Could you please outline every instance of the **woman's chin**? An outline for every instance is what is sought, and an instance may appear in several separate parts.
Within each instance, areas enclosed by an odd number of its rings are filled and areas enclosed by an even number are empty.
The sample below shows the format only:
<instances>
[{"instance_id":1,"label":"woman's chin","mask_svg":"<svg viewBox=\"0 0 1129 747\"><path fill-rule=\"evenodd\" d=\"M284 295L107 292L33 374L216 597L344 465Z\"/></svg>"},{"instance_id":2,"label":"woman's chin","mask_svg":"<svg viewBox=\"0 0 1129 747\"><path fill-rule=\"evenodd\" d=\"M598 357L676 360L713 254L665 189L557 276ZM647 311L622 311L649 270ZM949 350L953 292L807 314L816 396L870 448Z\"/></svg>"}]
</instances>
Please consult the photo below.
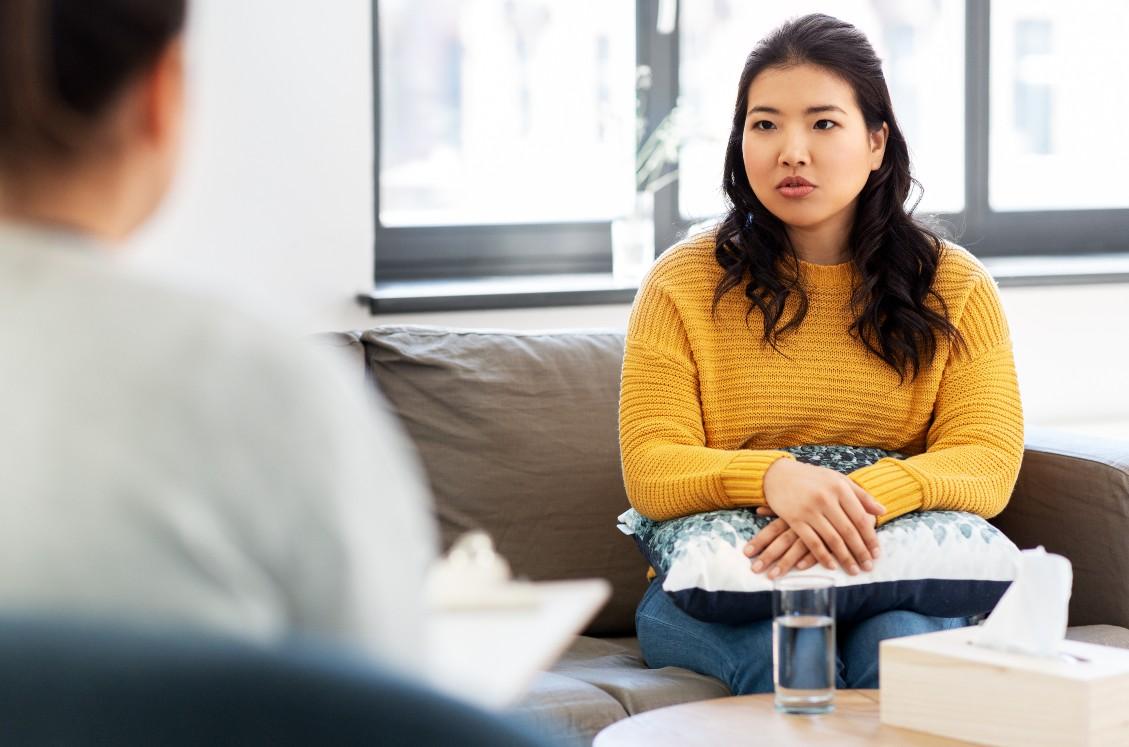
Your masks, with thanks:
<instances>
[{"instance_id":1,"label":"woman's chin","mask_svg":"<svg viewBox=\"0 0 1129 747\"><path fill-rule=\"evenodd\" d=\"M784 224L791 228L804 229L816 227L825 222L829 216L820 212L792 209L788 210L772 211Z\"/></svg>"},{"instance_id":2,"label":"woman's chin","mask_svg":"<svg viewBox=\"0 0 1129 747\"><path fill-rule=\"evenodd\" d=\"M843 218L843 210L828 209L826 205L766 205L774 215L790 228L803 229L811 229L839 223Z\"/></svg>"}]
</instances>

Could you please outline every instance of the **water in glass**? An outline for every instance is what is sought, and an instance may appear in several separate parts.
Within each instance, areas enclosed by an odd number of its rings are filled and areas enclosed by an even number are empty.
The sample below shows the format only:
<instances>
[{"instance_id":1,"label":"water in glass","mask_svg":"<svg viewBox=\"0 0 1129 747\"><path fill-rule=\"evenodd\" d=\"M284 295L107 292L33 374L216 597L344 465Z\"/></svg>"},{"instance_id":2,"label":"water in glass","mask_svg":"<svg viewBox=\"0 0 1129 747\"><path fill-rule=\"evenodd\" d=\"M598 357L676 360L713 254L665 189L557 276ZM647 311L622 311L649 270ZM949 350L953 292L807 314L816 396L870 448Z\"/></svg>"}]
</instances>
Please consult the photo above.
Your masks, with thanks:
<instances>
[{"instance_id":1,"label":"water in glass","mask_svg":"<svg viewBox=\"0 0 1129 747\"><path fill-rule=\"evenodd\" d=\"M830 711L833 707L834 681L834 621L832 617L820 615L785 615L775 618L773 625L774 667L774 681L777 707L792 713L817 713Z\"/></svg>"}]
</instances>

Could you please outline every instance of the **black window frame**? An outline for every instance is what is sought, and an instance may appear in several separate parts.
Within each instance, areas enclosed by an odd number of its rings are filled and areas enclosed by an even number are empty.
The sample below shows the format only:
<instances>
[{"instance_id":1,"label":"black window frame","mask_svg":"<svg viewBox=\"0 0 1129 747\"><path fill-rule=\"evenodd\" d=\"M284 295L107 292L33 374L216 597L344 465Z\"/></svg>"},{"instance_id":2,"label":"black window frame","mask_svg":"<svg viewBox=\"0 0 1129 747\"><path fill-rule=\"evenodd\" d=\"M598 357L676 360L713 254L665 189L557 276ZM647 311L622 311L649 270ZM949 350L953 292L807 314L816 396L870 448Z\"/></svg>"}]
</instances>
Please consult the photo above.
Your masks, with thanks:
<instances>
[{"instance_id":1,"label":"black window frame","mask_svg":"<svg viewBox=\"0 0 1129 747\"><path fill-rule=\"evenodd\" d=\"M374 281L377 286L417 281L468 280L473 278L611 273L610 222L415 227L388 227L380 225L380 43L379 0L372 1L374 120ZM983 259L993 257L1066 256L1129 252L1129 209L1008 211L993 211L988 204L988 166L991 0L965 0L965 208L961 213L935 215L944 224L953 227L953 239ZM650 66L652 78L645 115L648 130L653 129L673 107L679 94L679 24L670 35L656 32L656 21L660 0L636 0L636 64ZM680 239L694 222L678 215L678 183L677 179L655 195L655 243L658 253ZM533 298L527 303L510 299L506 306L545 305ZM376 293L360 296L377 311ZM460 308L475 307L464 299Z\"/></svg>"}]
</instances>

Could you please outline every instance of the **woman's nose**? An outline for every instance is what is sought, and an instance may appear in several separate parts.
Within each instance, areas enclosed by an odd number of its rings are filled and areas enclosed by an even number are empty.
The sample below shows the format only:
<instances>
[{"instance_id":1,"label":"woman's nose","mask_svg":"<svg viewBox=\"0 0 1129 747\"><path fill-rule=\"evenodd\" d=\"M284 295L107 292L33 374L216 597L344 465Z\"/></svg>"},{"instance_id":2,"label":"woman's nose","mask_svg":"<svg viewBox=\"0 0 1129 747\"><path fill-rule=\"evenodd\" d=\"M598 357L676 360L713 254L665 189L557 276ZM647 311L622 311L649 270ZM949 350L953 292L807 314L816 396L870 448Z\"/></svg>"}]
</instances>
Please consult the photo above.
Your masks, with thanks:
<instances>
[{"instance_id":1,"label":"woman's nose","mask_svg":"<svg viewBox=\"0 0 1129 747\"><path fill-rule=\"evenodd\" d=\"M806 141L802 136L796 135L788 137L780 153L780 163L785 166L794 167L801 165L807 165L810 159L810 155L806 146Z\"/></svg>"}]
</instances>

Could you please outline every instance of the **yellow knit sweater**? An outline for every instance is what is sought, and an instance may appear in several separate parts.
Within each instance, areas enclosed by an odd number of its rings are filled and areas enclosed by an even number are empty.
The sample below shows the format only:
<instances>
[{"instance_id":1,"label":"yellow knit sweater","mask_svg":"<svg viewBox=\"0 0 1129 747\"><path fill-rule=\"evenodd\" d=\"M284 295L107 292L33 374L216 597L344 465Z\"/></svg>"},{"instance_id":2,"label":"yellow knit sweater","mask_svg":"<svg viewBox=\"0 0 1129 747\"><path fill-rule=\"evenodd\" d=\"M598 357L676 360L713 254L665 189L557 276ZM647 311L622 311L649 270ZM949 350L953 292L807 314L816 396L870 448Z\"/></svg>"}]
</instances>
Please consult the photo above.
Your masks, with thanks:
<instances>
[{"instance_id":1,"label":"yellow knit sweater","mask_svg":"<svg viewBox=\"0 0 1129 747\"><path fill-rule=\"evenodd\" d=\"M801 264L801 280L809 298L808 313L800 327L782 336L778 344L787 359L763 342L762 314L755 308L747 321L743 284L726 295L711 316L713 293L722 273L713 256L713 235L704 233L670 249L656 262L636 297L627 334L620 404L620 441L627 492L633 508L652 519L663 520L714 509L765 505L763 476L774 460L794 457L778 448L809 444L841 444L878 447L907 454L905 461L888 457L848 475L888 509L879 524L914 510L953 509L990 517L1004 509L1016 481L1023 451L1023 420L1009 331L994 281L978 259L957 245L945 244L934 287L947 303L951 320L965 336L967 350L938 335L938 353L915 380L899 384L897 373L847 332L853 320L848 299L856 273L850 263L834 265ZM792 293L781 321L789 321L798 305Z\"/></svg>"}]
</instances>

